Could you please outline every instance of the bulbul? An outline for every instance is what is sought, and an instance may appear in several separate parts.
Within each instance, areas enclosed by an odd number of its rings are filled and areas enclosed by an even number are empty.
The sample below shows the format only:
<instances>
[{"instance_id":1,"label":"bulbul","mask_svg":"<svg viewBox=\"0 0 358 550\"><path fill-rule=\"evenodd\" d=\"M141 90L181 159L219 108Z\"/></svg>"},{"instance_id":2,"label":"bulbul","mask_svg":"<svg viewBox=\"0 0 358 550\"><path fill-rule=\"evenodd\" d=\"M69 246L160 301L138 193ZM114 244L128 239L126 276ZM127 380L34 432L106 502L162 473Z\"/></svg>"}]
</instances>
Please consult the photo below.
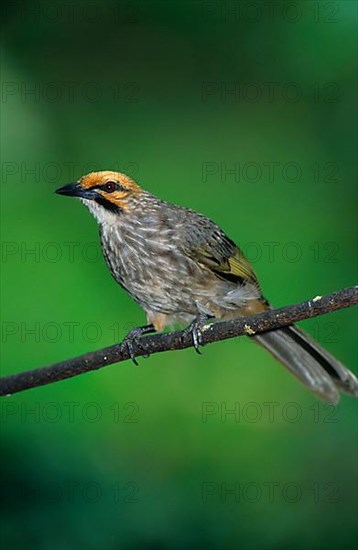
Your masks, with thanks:
<instances>
[{"instance_id":1,"label":"bulbul","mask_svg":"<svg viewBox=\"0 0 358 550\"><path fill-rule=\"evenodd\" d=\"M169 203L144 190L134 181L124 174L112 171L100 171L83 176L78 182L65 185L56 191L59 195L66 195L79 198L95 217L100 227L100 239L105 260L114 278L140 305L146 313L148 325L132 330L125 340L133 360L133 341L143 334L158 331L176 323L187 323L197 352L201 343L201 331L208 319L230 319L262 312L271 307L263 296L256 276L251 265L240 250L218 225L205 216L190 209ZM358 396L358 381L354 374L296 326L288 326L252 336L256 342L262 345L302 382L322 399L332 402L338 402L340 391Z\"/></svg>"}]
</instances>

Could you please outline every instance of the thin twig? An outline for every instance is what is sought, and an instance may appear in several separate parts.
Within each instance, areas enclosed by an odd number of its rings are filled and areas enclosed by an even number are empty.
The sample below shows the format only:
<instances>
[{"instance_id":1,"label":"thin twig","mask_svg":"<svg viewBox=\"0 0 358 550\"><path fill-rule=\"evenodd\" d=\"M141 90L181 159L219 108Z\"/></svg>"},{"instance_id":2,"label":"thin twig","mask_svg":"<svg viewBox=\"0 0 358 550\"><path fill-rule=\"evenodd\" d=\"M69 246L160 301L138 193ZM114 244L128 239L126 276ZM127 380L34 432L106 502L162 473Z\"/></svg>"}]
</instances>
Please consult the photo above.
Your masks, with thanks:
<instances>
[{"instance_id":1,"label":"thin twig","mask_svg":"<svg viewBox=\"0 0 358 550\"><path fill-rule=\"evenodd\" d=\"M358 285L338 291L324 297L319 296L308 301L244 318L239 318L231 321L217 322L210 325L203 333L203 343L206 344L243 335L250 335L288 325L298 321L314 317L358 304ZM22 373L0 378L0 396L6 396L32 388L52 383L72 377L116 363L124 361L129 359L128 351L121 348L120 343L111 346L51 365ZM191 336L180 331L165 333L142 337L139 341L140 346L134 345L134 352L137 357L150 354L182 349L193 347Z\"/></svg>"}]
</instances>

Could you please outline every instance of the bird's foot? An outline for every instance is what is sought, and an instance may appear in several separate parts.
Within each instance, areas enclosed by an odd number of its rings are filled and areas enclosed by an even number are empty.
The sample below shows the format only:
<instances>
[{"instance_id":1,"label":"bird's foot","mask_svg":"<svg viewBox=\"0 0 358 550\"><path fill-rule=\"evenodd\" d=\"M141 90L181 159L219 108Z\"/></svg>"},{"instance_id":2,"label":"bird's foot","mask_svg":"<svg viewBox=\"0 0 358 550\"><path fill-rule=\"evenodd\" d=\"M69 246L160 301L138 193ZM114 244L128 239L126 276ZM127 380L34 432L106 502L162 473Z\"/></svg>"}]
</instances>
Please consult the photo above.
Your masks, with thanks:
<instances>
[{"instance_id":1,"label":"bird's foot","mask_svg":"<svg viewBox=\"0 0 358 550\"><path fill-rule=\"evenodd\" d=\"M194 347L197 353L199 354L203 353L200 350L199 346L204 346L202 335L205 329L208 325L208 320L214 316L204 313L199 313L199 314L186 329L184 329L182 338L183 339L189 335L191 335Z\"/></svg>"},{"instance_id":2,"label":"bird's foot","mask_svg":"<svg viewBox=\"0 0 358 550\"><path fill-rule=\"evenodd\" d=\"M130 330L123 340L120 345L122 349L120 350L128 353L133 363L138 367L138 363L134 351L134 343L140 350L145 351L139 340L141 336L151 333L155 333L156 331L153 324L150 324L142 327L137 327ZM147 357L150 355L148 353Z\"/></svg>"}]
</instances>

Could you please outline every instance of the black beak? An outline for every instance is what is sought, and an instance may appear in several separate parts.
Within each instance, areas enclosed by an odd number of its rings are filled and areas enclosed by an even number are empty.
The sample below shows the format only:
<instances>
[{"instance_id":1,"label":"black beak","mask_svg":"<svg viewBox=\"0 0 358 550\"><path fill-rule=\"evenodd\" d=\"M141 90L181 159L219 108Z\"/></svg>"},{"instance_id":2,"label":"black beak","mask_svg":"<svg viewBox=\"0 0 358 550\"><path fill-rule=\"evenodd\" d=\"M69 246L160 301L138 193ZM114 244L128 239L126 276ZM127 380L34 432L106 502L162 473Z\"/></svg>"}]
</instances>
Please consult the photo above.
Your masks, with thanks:
<instances>
[{"instance_id":1,"label":"black beak","mask_svg":"<svg viewBox=\"0 0 358 550\"><path fill-rule=\"evenodd\" d=\"M56 190L55 193L68 196L87 199L92 200L98 197L98 195L95 190L87 189L83 188L79 183L70 183Z\"/></svg>"}]
</instances>

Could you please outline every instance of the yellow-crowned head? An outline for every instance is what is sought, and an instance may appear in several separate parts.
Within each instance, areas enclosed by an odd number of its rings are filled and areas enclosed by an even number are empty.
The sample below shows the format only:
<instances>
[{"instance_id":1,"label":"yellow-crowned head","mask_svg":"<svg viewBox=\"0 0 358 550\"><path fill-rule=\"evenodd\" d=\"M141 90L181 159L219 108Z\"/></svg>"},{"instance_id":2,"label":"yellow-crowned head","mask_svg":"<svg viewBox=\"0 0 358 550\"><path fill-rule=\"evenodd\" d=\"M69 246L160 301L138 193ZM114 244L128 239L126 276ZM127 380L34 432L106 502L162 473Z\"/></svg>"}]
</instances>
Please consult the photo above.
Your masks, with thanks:
<instances>
[{"instance_id":1,"label":"yellow-crowned head","mask_svg":"<svg viewBox=\"0 0 358 550\"><path fill-rule=\"evenodd\" d=\"M74 183L70 183L56 190L57 194L70 196L81 199L84 204L89 208L99 221L109 214L120 214L129 209L131 201L137 197L143 192L139 186L127 175L113 171L101 171L87 174Z\"/></svg>"}]
</instances>

